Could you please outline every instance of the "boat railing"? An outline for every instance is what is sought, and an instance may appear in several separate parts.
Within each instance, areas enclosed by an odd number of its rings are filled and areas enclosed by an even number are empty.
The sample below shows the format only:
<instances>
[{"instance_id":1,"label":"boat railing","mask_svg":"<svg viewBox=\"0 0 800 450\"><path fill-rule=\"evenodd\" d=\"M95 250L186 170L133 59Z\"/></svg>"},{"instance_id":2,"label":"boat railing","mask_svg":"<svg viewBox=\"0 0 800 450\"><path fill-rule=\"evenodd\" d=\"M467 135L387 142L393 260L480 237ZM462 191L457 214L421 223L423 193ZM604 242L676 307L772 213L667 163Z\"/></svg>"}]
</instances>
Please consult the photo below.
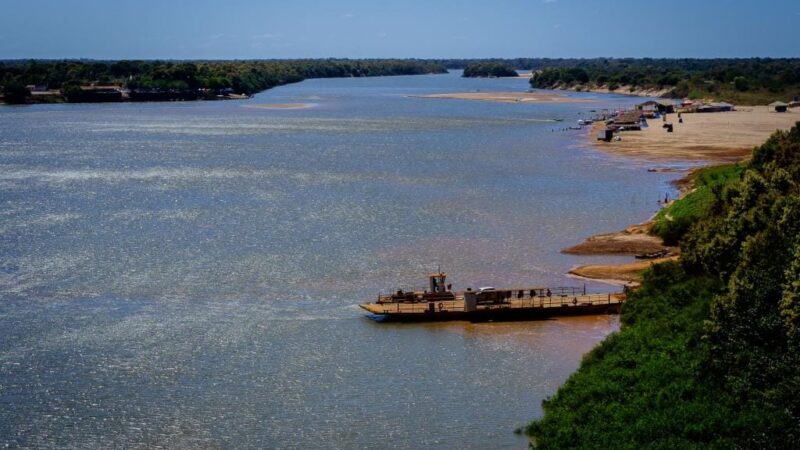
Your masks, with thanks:
<instances>
[{"instance_id":1,"label":"boat railing","mask_svg":"<svg viewBox=\"0 0 800 450\"><path fill-rule=\"evenodd\" d=\"M434 302L406 302L382 303L384 309L383 314L400 313L422 313L430 311L435 312L463 312L465 308L463 300L458 298L454 300L446 300ZM431 304L433 304L433 310L431 310Z\"/></svg>"}]
</instances>

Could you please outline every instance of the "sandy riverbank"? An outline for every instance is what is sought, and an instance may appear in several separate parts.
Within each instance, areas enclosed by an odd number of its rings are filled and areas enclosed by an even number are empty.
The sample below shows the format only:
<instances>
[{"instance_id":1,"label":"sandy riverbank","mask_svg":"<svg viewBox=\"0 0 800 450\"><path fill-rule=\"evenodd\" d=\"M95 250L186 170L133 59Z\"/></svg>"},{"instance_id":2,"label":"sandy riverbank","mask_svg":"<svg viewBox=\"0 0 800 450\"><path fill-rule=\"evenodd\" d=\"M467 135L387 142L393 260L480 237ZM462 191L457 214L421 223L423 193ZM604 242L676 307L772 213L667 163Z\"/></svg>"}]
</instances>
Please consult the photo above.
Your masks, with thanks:
<instances>
[{"instance_id":1,"label":"sandy riverbank","mask_svg":"<svg viewBox=\"0 0 800 450\"><path fill-rule=\"evenodd\" d=\"M553 92L459 92L455 93L436 94L417 96L410 96L416 98L439 99L453 99L470 100L489 101L507 103L526 103L535 104L558 103L588 103L594 100L571 97Z\"/></svg>"},{"instance_id":2,"label":"sandy riverbank","mask_svg":"<svg viewBox=\"0 0 800 450\"><path fill-rule=\"evenodd\" d=\"M617 285L635 284L641 281L641 272L650 267L651 265L667 261L676 260L679 256L670 256L670 257L648 260L643 260L625 264L613 265L588 265L576 267L570 270L568 274L574 277L599 281Z\"/></svg>"},{"instance_id":3,"label":"sandy riverbank","mask_svg":"<svg viewBox=\"0 0 800 450\"><path fill-rule=\"evenodd\" d=\"M313 103L283 103L279 104L277 103L275 104L262 104L242 105L243 107L248 108L260 109L275 110L298 109L309 109L317 105Z\"/></svg>"},{"instance_id":4,"label":"sandy riverbank","mask_svg":"<svg viewBox=\"0 0 800 450\"><path fill-rule=\"evenodd\" d=\"M781 113L770 112L766 106L742 107L737 111L722 113L682 114L685 123L678 123L676 114L669 115L666 120L673 123L675 131L668 134L661 126L663 122L659 120L650 120L650 126L644 130L621 133L622 141L603 142L595 140L595 132L605 124L596 124L592 133L589 137L597 149L621 156L667 162L690 162L705 161L713 163L738 161L750 155L754 146L761 145L776 129L788 129L800 120L800 110ZM636 254L667 250L672 256L680 253L680 248L664 246L660 238L648 234L653 222L647 222L631 226L619 232L601 234L587 238L584 242L562 251L566 253L582 255L621 254ZM576 267L569 271L570 275L618 284L640 281L642 271L654 263L677 258L677 255L666 258L615 265L589 265ZM694 171L674 183L683 195L692 189Z\"/></svg>"},{"instance_id":5,"label":"sandy riverbank","mask_svg":"<svg viewBox=\"0 0 800 450\"><path fill-rule=\"evenodd\" d=\"M690 161L735 162L751 154L753 147L760 145L777 129L790 129L800 118L800 110L791 110L786 113L771 113L766 106L740 107L734 112L682 114L683 123L678 123L677 114L669 114L666 121L674 124L674 133L667 133L662 127L663 123L661 119L649 119L649 127L641 131L621 132L621 141L604 142L595 140L596 132L604 127L604 123L596 123L590 138L596 148L605 152L627 157L660 161Z\"/></svg>"},{"instance_id":6,"label":"sandy riverbank","mask_svg":"<svg viewBox=\"0 0 800 450\"><path fill-rule=\"evenodd\" d=\"M608 85L594 86L587 86L583 85L570 88L563 88L555 87L559 89L580 92L587 92L622 95L649 97L663 97L669 94L671 88L661 89L650 89L636 88L626 85L620 86L613 90L609 89Z\"/></svg>"},{"instance_id":7,"label":"sandy riverbank","mask_svg":"<svg viewBox=\"0 0 800 450\"><path fill-rule=\"evenodd\" d=\"M622 254L632 255L655 252L666 250L675 253L679 252L677 248L665 246L660 238L648 234L653 223L648 222L640 224L633 225L619 232L600 234L588 238L582 243L562 250L563 253L579 255Z\"/></svg>"}]
</instances>

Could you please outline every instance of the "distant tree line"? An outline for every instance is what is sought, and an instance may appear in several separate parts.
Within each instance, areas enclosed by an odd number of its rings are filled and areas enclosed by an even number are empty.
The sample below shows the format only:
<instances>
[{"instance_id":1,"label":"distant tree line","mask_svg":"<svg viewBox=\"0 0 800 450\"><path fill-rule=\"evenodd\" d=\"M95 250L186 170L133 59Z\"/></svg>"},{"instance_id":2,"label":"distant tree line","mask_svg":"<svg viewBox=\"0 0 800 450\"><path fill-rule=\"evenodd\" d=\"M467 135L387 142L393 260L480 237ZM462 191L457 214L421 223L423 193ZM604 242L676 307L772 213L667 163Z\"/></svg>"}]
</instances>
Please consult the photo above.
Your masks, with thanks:
<instances>
[{"instance_id":1,"label":"distant tree line","mask_svg":"<svg viewBox=\"0 0 800 450\"><path fill-rule=\"evenodd\" d=\"M506 76L510 69L535 71L531 81L532 87L583 89L602 87L612 89L665 89L672 97L711 98L742 104L768 103L777 99L789 100L800 94L800 58L702 59L602 58L587 59L555 58L515 58L511 59L373 59L365 60L331 59L225 61L94 61L90 60L44 61L0 61L0 91L8 102L26 102L31 98L26 86L39 85L70 92L78 99L80 86L90 84L116 84L145 93L159 93L168 97L213 96L220 92L235 92L249 95L272 87L308 78L444 73L446 69L465 69L465 76Z\"/></svg>"},{"instance_id":2,"label":"distant tree line","mask_svg":"<svg viewBox=\"0 0 800 450\"><path fill-rule=\"evenodd\" d=\"M232 92L248 95L280 85L300 81L307 78L360 77L390 75L406 75L447 72L442 64L429 61L406 59L377 59L359 60L337 59L309 59L305 60L235 61L78 61L74 60L56 61L0 61L0 91L8 103L22 103L30 100L31 95L26 85L43 85L50 89L61 90L67 99L82 100L81 86L92 85L118 85L139 93L160 94L166 98L193 98L216 95L221 92Z\"/></svg>"},{"instance_id":3,"label":"distant tree line","mask_svg":"<svg viewBox=\"0 0 800 450\"><path fill-rule=\"evenodd\" d=\"M512 65L502 62L479 62L467 65L464 69L463 73L463 77L514 77L519 76Z\"/></svg>"},{"instance_id":4,"label":"distant tree line","mask_svg":"<svg viewBox=\"0 0 800 450\"><path fill-rule=\"evenodd\" d=\"M546 68L569 67L589 60L583 59L545 58L511 58L507 59L499 58L484 58L482 59L433 59L428 61L444 65L449 69L455 69L459 70L464 69L470 65L478 63L494 63L505 64L510 66L517 70L541 70Z\"/></svg>"},{"instance_id":5,"label":"distant tree line","mask_svg":"<svg viewBox=\"0 0 800 450\"><path fill-rule=\"evenodd\" d=\"M539 88L592 88L605 87L613 91L625 87L631 90L646 89L668 90L668 96L678 98L710 98L745 104L767 103L777 99L789 100L793 97L800 95L800 58L769 59L758 58L748 59L602 59L564 60L565 64L539 69L531 78L531 86Z\"/></svg>"}]
</instances>

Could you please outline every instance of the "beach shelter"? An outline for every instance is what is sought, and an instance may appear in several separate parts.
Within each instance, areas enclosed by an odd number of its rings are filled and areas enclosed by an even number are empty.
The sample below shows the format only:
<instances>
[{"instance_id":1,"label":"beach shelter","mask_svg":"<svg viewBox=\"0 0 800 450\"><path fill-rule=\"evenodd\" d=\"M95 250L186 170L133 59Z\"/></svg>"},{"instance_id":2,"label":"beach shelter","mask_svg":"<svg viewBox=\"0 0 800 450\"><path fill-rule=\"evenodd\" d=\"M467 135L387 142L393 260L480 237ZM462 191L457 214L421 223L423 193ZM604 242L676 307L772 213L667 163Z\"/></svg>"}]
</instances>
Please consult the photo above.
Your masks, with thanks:
<instances>
[{"instance_id":1,"label":"beach shelter","mask_svg":"<svg viewBox=\"0 0 800 450\"><path fill-rule=\"evenodd\" d=\"M780 101L776 101L768 105L771 110L775 112L787 112L788 104Z\"/></svg>"},{"instance_id":2,"label":"beach shelter","mask_svg":"<svg viewBox=\"0 0 800 450\"><path fill-rule=\"evenodd\" d=\"M711 106L717 110L718 111L722 112L733 111L735 106L731 104L726 102L717 102L715 103L711 103Z\"/></svg>"}]
</instances>

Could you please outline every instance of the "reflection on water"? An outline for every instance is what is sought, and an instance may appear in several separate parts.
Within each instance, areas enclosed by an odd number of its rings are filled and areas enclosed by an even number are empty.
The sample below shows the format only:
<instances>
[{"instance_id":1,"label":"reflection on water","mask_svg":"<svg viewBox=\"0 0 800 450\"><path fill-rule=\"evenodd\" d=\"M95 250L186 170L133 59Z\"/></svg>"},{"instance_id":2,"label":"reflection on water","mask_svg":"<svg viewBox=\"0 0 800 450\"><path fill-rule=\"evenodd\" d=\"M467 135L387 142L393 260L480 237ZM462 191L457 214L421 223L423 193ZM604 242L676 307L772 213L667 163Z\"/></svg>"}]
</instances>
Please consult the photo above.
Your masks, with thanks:
<instances>
[{"instance_id":1,"label":"reflection on water","mask_svg":"<svg viewBox=\"0 0 800 450\"><path fill-rule=\"evenodd\" d=\"M626 97L603 97L595 104L527 105L418 99L410 95L481 89L525 89L519 80L468 80L454 75L308 81L266 92L249 101L99 105L48 105L0 110L0 441L11 446L100 448L150 446L180 447L411 448L524 448L527 442L510 431L540 413L540 403L578 366L581 355L618 326L614 317L575 318L512 324L389 325L367 321L355 305L361 300L398 287L418 287L424 273L439 266L450 272L455 286L526 284L576 285L564 272L582 259L558 252L582 236L623 227L652 213L671 174L647 174L641 164L617 161L583 147L584 135L552 131L592 109L635 102ZM318 106L301 111L241 107L251 103L303 103L311 100Z\"/></svg>"}]
</instances>

